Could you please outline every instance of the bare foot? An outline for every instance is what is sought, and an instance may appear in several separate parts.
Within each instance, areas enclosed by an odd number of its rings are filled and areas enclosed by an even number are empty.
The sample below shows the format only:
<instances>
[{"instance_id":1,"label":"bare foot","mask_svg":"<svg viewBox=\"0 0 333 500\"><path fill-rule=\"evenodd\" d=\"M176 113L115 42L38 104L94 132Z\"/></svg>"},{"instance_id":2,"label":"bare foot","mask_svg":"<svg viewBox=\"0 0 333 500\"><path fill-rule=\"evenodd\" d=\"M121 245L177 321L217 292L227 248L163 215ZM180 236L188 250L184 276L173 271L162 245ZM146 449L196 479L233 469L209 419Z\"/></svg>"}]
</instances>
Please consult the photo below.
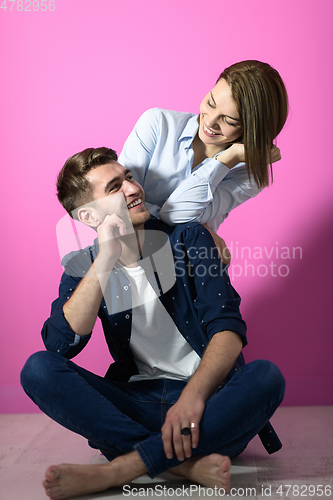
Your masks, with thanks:
<instances>
[{"instance_id":1,"label":"bare foot","mask_svg":"<svg viewBox=\"0 0 333 500\"><path fill-rule=\"evenodd\" d=\"M176 475L181 476L207 487L217 487L220 489L224 489L226 494L230 492L230 473L231 463L229 457L224 456L217 454L213 454L203 457L194 457L173 468L169 469L170 472Z\"/></svg>"},{"instance_id":2,"label":"bare foot","mask_svg":"<svg viewBox=\"0 0 333 500\"><path fill-rule=\"evenodd\" d=\"M103 491L109 488L123 486L137 477L146 473L147 470L136 451L129 454L116 458L110 463L98 465L86 465L62 464L55 466L51 466L46 470L45 477L43 484L47 496L52 500L61 500Z\"/></svg>"}]
</instances>

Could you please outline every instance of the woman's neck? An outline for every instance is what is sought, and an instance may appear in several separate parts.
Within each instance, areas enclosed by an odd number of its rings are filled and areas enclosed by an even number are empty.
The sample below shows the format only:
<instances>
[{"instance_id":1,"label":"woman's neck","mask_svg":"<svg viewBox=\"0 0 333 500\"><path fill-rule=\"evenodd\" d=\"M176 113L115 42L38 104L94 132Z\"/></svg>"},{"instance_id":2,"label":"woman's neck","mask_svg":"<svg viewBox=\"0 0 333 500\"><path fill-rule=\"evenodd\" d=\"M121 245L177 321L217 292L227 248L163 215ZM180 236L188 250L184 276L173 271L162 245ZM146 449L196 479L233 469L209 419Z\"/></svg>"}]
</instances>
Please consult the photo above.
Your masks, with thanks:
<instances>
[{"instance_id":1,"label":"woman's neck","mask_svg":"<svg viewBox=\"0 0 333 500\"><path fill-rule=\"evenodd\" d=\"M192 147L194 152L193 163L192 168L194 168L207 158L212 158L224 149L222 146L217 146L204 144L199 137L197 133L192 142Z\"/></svg>"}]
</instances>

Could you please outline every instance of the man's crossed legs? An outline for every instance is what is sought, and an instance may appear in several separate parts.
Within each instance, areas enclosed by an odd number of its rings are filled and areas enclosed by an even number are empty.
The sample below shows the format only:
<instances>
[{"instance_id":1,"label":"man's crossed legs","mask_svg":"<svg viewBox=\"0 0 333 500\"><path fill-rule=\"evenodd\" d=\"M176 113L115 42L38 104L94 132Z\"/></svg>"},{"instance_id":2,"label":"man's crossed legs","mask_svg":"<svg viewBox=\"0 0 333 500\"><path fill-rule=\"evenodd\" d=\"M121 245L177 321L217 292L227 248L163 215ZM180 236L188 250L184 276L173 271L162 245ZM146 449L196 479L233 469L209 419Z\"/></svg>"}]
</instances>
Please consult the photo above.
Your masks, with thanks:
<instances>
[{"instance_id":1,"label":"man's crossed legs","mask_svg":"<svg viewBox=\"0 0 333 500\"><path fill-rule=\"evenodd\" d=\"M244 450L249 442L265 425L283 399L285 382L278 368L272 362L261 360L252 362L238 370L223 388L219 388L208 400L200 425L200 438L198 447L192 450L192 458L179 462L176 457L169 459L165 456L161 434L161 430L167 411L178 399L186 382L167 379L127 383L112 382L91 373L59 355L48 351L43 351L30 356L22 371L21 378L22 385L27 393L43 412L62 425L86 438L91 446L101 450L110 462L102 465L64 465L48 467L44 484L47 495L54 500L87 494L126 484L142 474L148 473L151 478L167 470L206 486L223 488L228 491L230 484L230 457L236 456Z\"/></svg>"}]
</instances>

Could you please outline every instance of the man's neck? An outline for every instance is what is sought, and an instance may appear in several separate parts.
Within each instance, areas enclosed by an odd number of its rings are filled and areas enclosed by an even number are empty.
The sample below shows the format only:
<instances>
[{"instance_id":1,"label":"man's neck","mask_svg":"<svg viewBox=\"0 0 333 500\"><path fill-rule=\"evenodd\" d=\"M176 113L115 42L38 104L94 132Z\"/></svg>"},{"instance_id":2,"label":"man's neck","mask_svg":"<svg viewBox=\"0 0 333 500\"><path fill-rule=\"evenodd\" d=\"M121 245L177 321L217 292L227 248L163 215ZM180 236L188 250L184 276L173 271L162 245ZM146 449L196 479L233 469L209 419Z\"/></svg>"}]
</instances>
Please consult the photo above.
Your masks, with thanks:
<instances>
[{"instance_id":1,"label":"man's neck","mask_svg":"<svg viewBox=\"0 0 333 500\"><path fill-rule=\"evenodd\" d=\"M139 227L135 227L135 232L125 236L120 239L122 247L122 252L121 257L117 260L122 266L127 267L136 267L138 266L137 262L140 258L142 253L143 243L144 245L145 232L144 225Z\"/></svg>"}]
</instances>

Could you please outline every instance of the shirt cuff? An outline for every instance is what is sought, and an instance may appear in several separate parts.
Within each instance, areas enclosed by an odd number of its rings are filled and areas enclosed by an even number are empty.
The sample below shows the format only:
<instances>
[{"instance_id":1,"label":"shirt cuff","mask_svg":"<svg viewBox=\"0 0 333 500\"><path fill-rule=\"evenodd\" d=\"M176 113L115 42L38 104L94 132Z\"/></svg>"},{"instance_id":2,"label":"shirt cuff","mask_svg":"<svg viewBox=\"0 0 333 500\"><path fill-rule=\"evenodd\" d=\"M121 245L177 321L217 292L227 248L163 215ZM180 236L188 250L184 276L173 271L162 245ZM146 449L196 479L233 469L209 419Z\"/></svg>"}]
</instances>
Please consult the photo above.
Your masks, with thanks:
<instances>
[{"instance_id":1,"label":"shirt cuff","mask_svg":"<svg viewBox=\"0 0 333 500\"><path fill-rule=\"evenodd\" d=\"M207 182L212 185L216 187L226 176L230 172L229 168L218 160L214 159L209 159L204 162L201 167L194 171L192 175L196 177L197 181Z\"/></svg>"},{"instance_id":2,"label":"shirt cuff","mask_svg":"<svg viewBox=\"0 0 333 500\"><path fill-rule=\"evenodd\" d=\"M71 347L75 346L79 343L80 339L80 336L76 334L75 335L74 342L71 344L68 345Z\"/></svg>"}]
</instances>

